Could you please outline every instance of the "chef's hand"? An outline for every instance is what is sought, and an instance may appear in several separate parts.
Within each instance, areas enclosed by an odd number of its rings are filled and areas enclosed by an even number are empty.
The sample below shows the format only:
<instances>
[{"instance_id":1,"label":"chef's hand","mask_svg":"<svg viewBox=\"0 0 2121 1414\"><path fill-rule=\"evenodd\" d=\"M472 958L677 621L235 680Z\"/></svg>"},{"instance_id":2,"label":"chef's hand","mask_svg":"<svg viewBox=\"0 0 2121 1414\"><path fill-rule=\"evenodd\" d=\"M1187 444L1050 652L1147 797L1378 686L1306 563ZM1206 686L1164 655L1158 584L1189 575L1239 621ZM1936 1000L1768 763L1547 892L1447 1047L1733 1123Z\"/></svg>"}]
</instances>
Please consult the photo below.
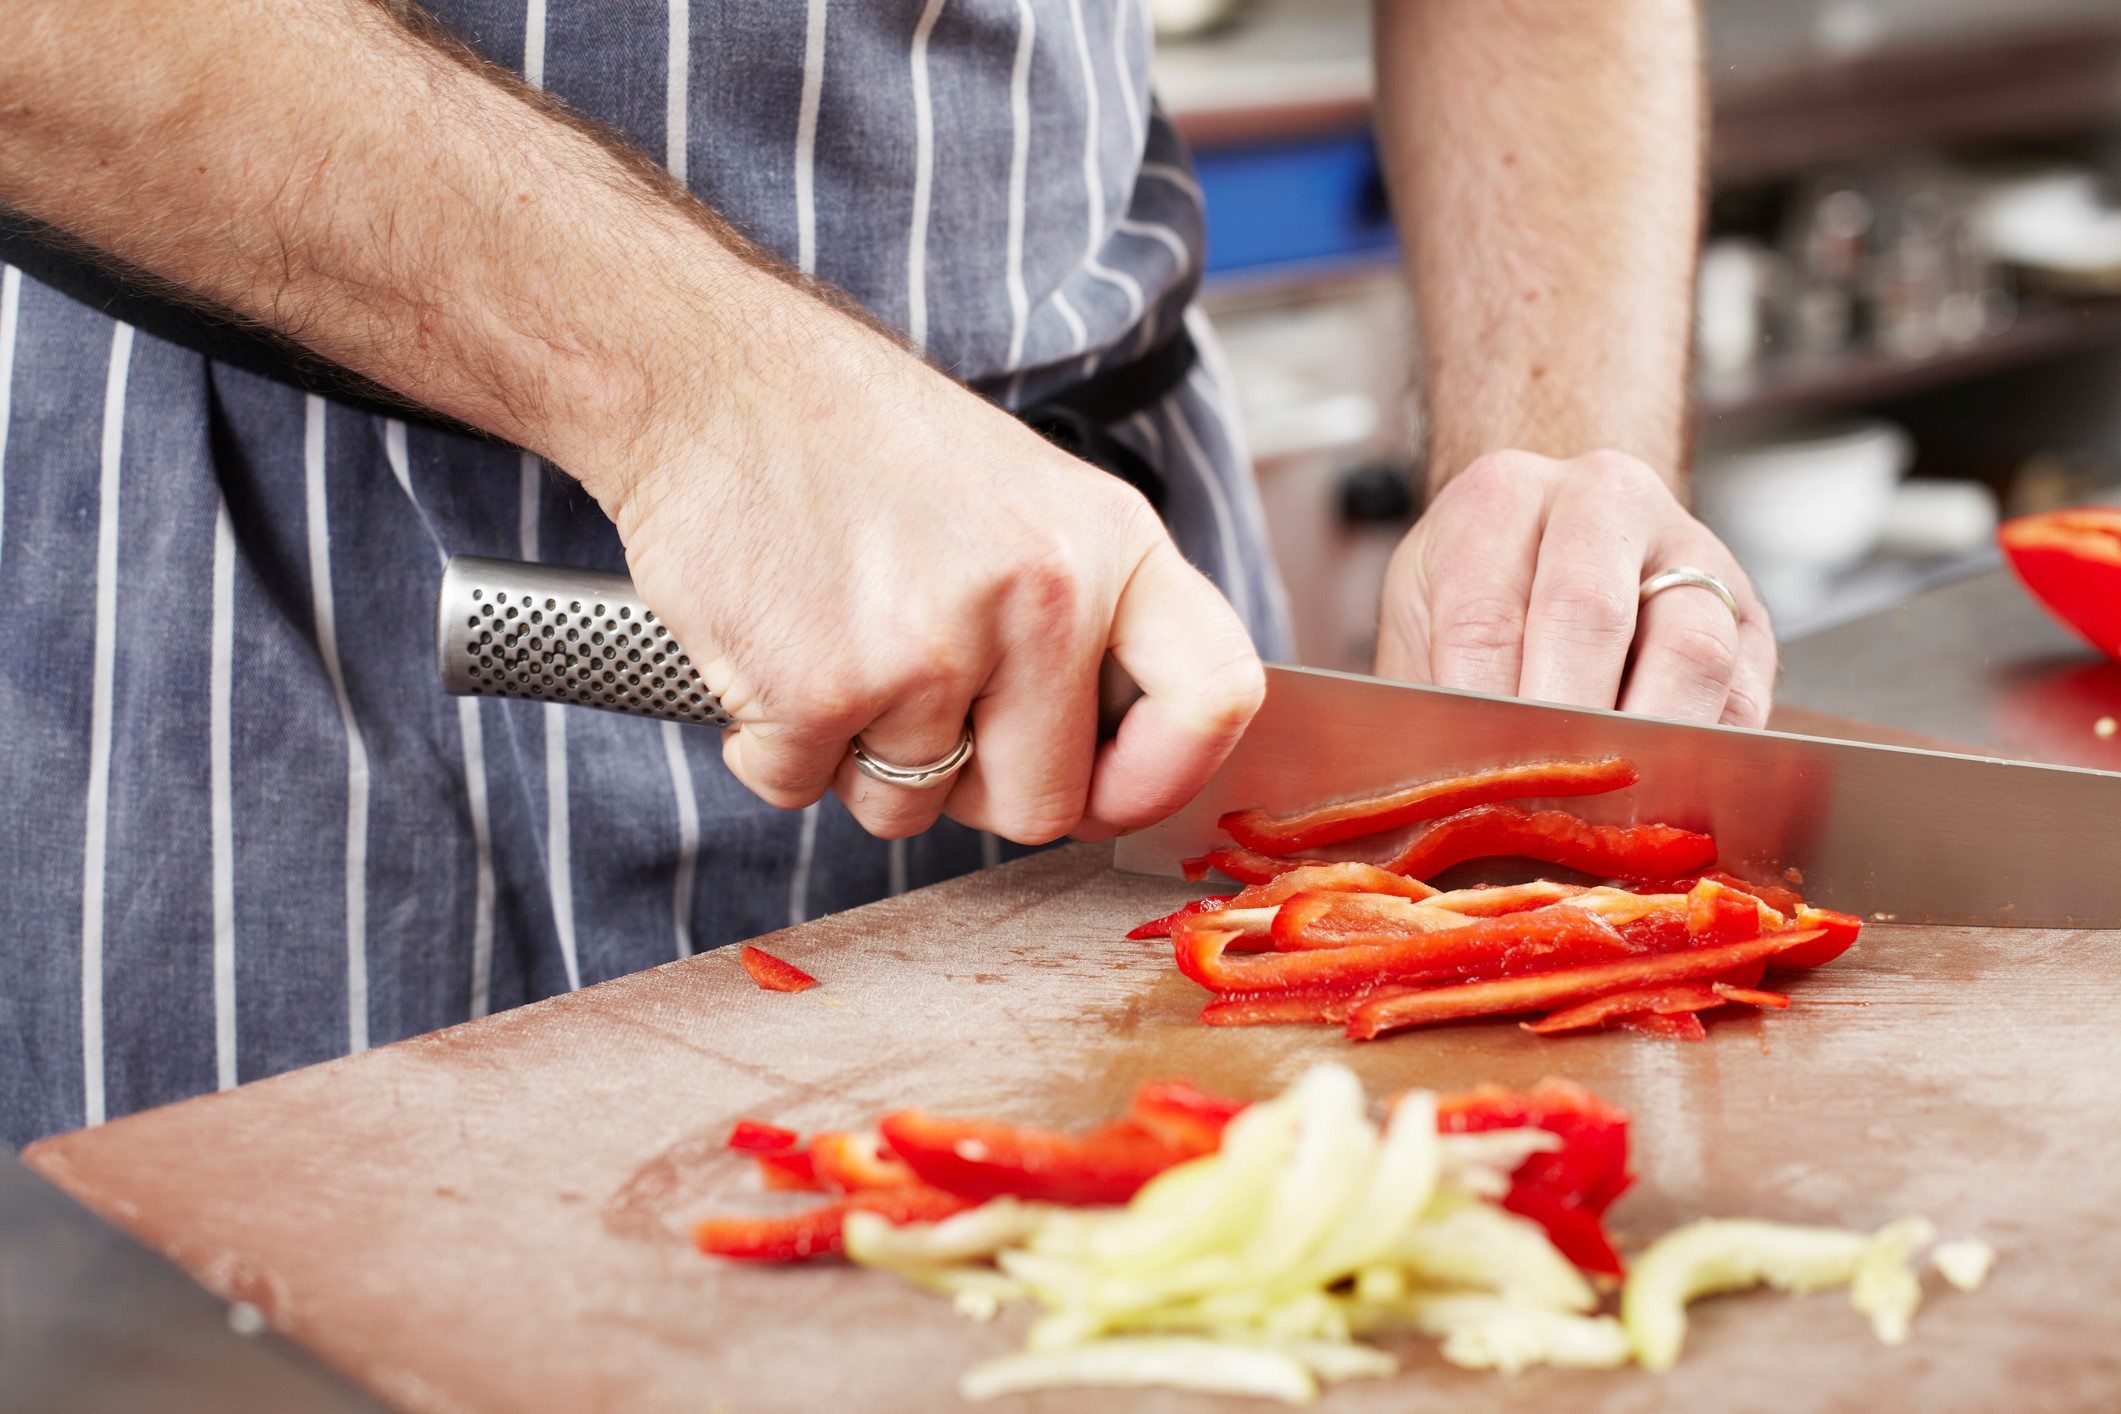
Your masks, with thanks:
<instances>
[{"instance_id":1,"label":"chef's hand","mask_svg":"<svg viewBox=\"0 0 2121 1414\"><path fill-rule=\"evenodd\" d=\"M723 740L728 767L766 802L792 809L833 791L872 834L900 838L926 829L939 815L1028 844L1072 834L1095 839L1160 819L1197 793L1244 728L1264 693L1263 672L1244 628L1218 591L1183 559L1144 497L1119 480L1061 451L868 329L791 291L763 290L787 327L746 330L764 336L696 399L667 399L672 424L648 437L624 486L594 486L619 527L637 584L741 725ZM969 719L976 754L949 786L921 790L885 784L858 773L848 752L852 738L892 765L924 765L950 753ZM1108 649L1143 691L1111 741L1097 744L1098 671Z\"/></svg>"},{"instance_id":2,"label":"chef's hand","mask_svg":"<svg viewBox=\"0 0 2121 1414\"><path fill-rule=\"evenodd\" d=\"M1766 723L1777 652L1767 613L1727 548L1683 508L1651 467L1631 456L1605 450L1565 461L1506 450L1476 459L1439 492L1393 556L1384 591L1376 672L1381 676L1567 704L1754 727ZM1639 585L1657 572L1680 567L1706 570L1728 585L1740 605L1737 619L1713 592L1689 586L1666 590L1640 603Z\"/></svg>"}]
</instances>

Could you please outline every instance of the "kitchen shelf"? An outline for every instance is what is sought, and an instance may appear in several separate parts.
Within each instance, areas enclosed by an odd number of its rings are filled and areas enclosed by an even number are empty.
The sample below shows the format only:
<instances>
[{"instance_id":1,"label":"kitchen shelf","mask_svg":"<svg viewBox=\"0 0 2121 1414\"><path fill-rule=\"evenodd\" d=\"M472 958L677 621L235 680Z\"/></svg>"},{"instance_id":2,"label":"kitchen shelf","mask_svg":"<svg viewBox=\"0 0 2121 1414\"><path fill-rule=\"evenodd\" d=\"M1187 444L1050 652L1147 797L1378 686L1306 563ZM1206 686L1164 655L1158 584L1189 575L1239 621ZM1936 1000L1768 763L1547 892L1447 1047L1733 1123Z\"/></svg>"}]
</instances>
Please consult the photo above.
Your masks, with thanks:
<instances>
[{"instance_id":1,"label":"kitchen shelf","mask_svg":"<svg viewBox=\"0 0 2121 1414\"><path fill-rule=\"evenodd\" d=\"M2121 341L2121 298L2022 304L2013 322L2003 330L1923 356L1898 355L1869 349L1763 368L1752 375L1706 383L1697 394L1697 421L1715 427L1799 413L1879 402Z\"/></svg>"}]
</instances>

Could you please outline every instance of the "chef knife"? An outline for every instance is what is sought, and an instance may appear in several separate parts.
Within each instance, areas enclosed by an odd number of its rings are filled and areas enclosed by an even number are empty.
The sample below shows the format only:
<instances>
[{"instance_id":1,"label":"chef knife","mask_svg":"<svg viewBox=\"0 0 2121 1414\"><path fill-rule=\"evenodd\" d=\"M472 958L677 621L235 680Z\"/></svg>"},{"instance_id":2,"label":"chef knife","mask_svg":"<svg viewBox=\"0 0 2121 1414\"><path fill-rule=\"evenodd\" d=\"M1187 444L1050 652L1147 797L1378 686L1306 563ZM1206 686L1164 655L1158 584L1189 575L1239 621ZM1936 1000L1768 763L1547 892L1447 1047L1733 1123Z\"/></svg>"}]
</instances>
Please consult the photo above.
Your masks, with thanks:
<instances>
[{"instance_id":1,"label":"chef knife","mask_svg":"<svg viewBox=\"0 0 2121 1414\"><path fill-rule=\"evenodd\" d=\"M1757 881L1784 880L1816 903L1883 921L2041 927L2121 928L2121 774L1650 718L1392 682L1320 670L1270 666L1265 703L1223 766L1196 799L1168 820L1117 841L1115 866L1132 872L1177 875L1182 861L1229 841L1216 822L1226 812L1255 806L1279 812L1503 764L1622 755L1639 767L1641 783L1615 794L1552 802L1596 822L1660 821L1714 835L1722 869ZM1334 853L1363 858L1362 841L1351 841Z\"/></svg>"},{"instance_id":2,"label":"chef knife","mask_svg":"<svg viewBox=\"0 0 2121 1414\"><path fill-rule=\"evenodd\" d=\"M2121 775L1569 708L1302 668L1270 666L1265 703L1225 764L1197 798L1167 821L1118 841L1115 866L1132 872L1179 875L1181 861L1226 842L1215 821L1227 811L1256 806L1278 811L1503 764L1620 755L1636 763L1643 780L1622 793L1555 802L1595 822L1655 820L1713 834L1721 867L1754 880L1784 879L1819 904L1887 921L2121 929ZM531 698L724 727L730 722L678 646L621 574L458 556L446 566L437 606L437 669L449 693ZM1361 857L1362 840L1336 852Z\"/></svg>"}]
</instances>

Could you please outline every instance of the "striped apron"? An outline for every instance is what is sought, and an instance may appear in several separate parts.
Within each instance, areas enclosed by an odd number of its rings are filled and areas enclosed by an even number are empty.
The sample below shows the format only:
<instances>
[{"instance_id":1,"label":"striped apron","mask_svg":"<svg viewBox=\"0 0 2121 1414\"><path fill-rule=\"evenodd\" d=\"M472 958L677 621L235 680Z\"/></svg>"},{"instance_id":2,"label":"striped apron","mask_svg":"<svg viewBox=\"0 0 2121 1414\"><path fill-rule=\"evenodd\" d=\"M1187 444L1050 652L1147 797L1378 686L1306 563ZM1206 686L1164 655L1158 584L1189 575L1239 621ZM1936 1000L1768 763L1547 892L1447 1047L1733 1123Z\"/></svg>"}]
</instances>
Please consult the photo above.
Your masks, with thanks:
<instances>
[{"instance_id":1,"label":"striped apron","mask_svg":"<svg viewBox=\"0 0 2121 1414\"><path fill-rule=\"evenodd\" d=\"M0 272L0 819L0 1133L11 1143L358 1051L949 877L1018 851L948 822L905 842L872 840L834 800L787 814L762 805L727 773L712 732L543 704L446 698L437 691L428 626L442 559L460 551L622 570L618 536L588 496L531 455L333 404L140 333L9 268ZM1286 616L1215 346L1190 306L1200 269L1201 211L1186 156L1148 94L1149 31L1141 0L434 0L436 15L478 50L627 134L761 243L854 296L940 365L1014 407L1148 350L1184 318L1205 355L1176 393L1113 431L1169 481L1165 515L1182 550L1223 588L1268 656L1286 654Z\"/></svg>"}]
</instances>

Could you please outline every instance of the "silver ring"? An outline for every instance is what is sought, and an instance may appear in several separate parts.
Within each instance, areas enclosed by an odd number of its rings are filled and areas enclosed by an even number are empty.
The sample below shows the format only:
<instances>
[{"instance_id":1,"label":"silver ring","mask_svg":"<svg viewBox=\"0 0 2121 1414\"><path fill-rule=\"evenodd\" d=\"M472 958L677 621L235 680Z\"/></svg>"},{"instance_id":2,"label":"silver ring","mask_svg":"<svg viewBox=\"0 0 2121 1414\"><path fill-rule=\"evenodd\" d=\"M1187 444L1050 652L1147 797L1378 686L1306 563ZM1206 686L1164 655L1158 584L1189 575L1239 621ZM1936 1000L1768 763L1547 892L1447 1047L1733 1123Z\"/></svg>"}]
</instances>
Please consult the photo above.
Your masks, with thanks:
<instances>
[{"instance_id":1,"label":"silver ring","mask_svg":"<svg viewBox=\"0 0 2121 1414\"><path fill-rule=\"evenodd\" d=\"M932 763L915 767L900 766L882 760L869 753L858 736L851 743L852 755L858 771L886 784L913 789L928 789L942 784L956 774L972 757L974 748L971 729L968 723L957 746L948 754Z\"/></svg>"},{"instance_id":2,"label":"silver ring","mask_svg":"<svg viewBox=\"0 0 2121 1414\"><path fill-rule=\"evenodd\" d=\"M1686 586L1702 588L1714 593L1730 612L1735 621L1742 621L1742 615L1733 591L1720 578L1709 572L1689 567L1678 567L1663 571L1644 581L1640 587L1640 600L1646 602L1656 594L1672 588Z\"/></svg>"}]
</instances>

